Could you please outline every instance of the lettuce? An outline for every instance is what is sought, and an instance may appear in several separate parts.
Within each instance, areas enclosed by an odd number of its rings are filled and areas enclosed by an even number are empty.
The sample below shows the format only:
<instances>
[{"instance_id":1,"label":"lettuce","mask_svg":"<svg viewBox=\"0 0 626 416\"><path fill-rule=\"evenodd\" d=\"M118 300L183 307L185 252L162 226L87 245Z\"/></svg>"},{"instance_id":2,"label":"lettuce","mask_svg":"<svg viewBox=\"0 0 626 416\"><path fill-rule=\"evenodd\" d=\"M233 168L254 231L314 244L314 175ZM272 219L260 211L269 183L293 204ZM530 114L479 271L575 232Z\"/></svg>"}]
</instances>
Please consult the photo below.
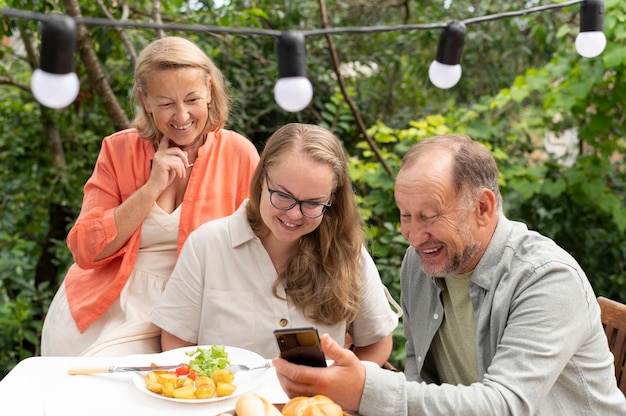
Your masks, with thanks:
<instances>
[{"instance_id":1,"label":"lettuce","mask_svg":"<svg viewBox=\"0 0 626 416\"><path fill-rule=\"evenodd\" d=\"M185 354L193 358L189 362L190 370L195 370L198 375L202 375L210 377L217 370L225 368L231 364L228 358L228 354L224 346L213 345L209 348L203 348L199 347L194 351L189 351Z\"/></svg>"}]
</instances>

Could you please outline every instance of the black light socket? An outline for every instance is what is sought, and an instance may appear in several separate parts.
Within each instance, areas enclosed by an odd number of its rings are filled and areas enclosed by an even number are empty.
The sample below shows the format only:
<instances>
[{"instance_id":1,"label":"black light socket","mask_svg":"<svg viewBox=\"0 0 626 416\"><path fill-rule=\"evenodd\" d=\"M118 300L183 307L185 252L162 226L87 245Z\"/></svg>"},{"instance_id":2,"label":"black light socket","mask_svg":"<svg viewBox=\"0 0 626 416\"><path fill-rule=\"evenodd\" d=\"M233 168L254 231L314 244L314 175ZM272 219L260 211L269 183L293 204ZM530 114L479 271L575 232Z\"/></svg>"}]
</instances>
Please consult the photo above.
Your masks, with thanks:
<instances>
[{"instance_id":1,"label":"black light socket","mask_svg":"<svg viewBox=\"0 0 626 416\"><path fill-rule=\"evenodd\" d=\"M306 52L304 35L298 31L289 30L281 33L277 39L278 73L278 78L297 77L307 77L306 64Z\"/></svg>"},{"instance_id":2,"label":"black light socket","mask_svg":"<svg viewBox=\"0 0 626 416\"><path fill-rule=\"evenodd\" d=\"M604 0L584 0L580 6L580 32L591 32L593 31L602 32L604 27Z\"/></svg>"},{"instance_id":3,"label":"black light socket","mask_svg":"<svg viewBox=\"0 0 626 416\"><path fill-rule=\"evenodd\" d=\"M55 14L43 21L41 32L40 69L48 73L57 74L66 74L74 72L74 58L76 47L76 25L74 20L68 16L59 14Z\"/></svg>"},{"instance_id":4,"label":"black light socket","mask_svg":"<svg viewBox=\"0 0 626 416\"><path fill-rule=\"evenodd\" d=\"M436 61L448 65L456 65L460 63L466 34L466 27L462 22L456 21L452 21L441 31L436 56Z\"/></svg>"}]
</instances>

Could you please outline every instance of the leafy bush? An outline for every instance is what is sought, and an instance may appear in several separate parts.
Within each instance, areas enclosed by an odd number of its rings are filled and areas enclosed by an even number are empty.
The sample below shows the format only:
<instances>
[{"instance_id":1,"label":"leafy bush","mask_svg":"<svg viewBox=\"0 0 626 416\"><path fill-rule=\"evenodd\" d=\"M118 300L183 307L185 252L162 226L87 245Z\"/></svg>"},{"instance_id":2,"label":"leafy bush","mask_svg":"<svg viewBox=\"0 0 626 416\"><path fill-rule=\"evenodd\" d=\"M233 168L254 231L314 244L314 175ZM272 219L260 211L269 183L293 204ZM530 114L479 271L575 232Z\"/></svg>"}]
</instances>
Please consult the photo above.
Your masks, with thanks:
<instances>
[{"instance_id":1,"label":"leafy bush","mask_svg":"<svg viewBox=\"0 0 626 416\"><path fill-rule=\"evenodd\" d=\"M350 171L361 206L370 250L393 297L399 299L399 269L407 245L399 230L398 214L393 198L393 177L408 146L425 136L450 132L465 133L489 146L499 162L507 215L554 239L578 259L599 295L626 302L626 213L625 200L626 74L626 4L621 0L605 0L606 51L597 59L583 60L573 52L573 39L578 30L566 13L505 21L505 36L494 36L484 29L470 32L464 54L464 82L453 90L436 90L426 82L426 60L416 58L416 43L424 57L435 53L436 33L427 31L372 36L366 43L354 36L338 37L344 63L363 59L385 63L374 77L348 82L348 92L359 106L380 156L362 136L344 96L334 91L326 41L322 36L307 40L307 65L316 93L309 111L289 115L277 108L270 93L275 80L274 40L269 38L182 34L200 42L222 70L239 96L230 127L247 135L258 147L277 126L289 121L315 122L330 128L343 142L350 155ZM51 111L38 105L30 94L27 81L36 63L5 41L0 46L0 189L0 379L20 360L39 353L39 335L46 308L72 259L63 239L81 205L82 187L91 173L102 137L115 129L93 84L88 82L84 63L77 58L77 69L82 81L80 98L66 111ZM308 28L318 25L317 2L280 2L265 0L253 3L233 1L215 9L212 2L163 1L163 21L210 24L226 27ZM127 94L133 73L128 51L114 30L95 28L89 32L105 76L123 109L130 114ZM543 135L548 131L560 132L578 126L581 155L572 166L547 158L535 157L543 152ZM368 2L354 6L340 2L329 8L332 26L395 22L404 10L393 7L367 15L358 11ZM5 40L21 38L35 49L38 23L6 19L0 30ZM466 15L469 2L458 1L448 9L431 4L419 10L418 20L448 18L452 12ZM103 17L104 6L117 20L123 16L121 3L79 1L83 16ZM9 0L6 6L48 13L60 10L60 3ZM402 369L404 360L402 325L394 331L393 364ZM139 48L155 36L150 30L126 30L133 48ZM143 1L130 8L129 20L143 20L153 4ZM477 13L503 4L483 1ZM530 61L533 67L510 82ZM385 7L385 2L370 2L373 7ZM552 26L562 24L555 34Z\"/></svg>"}]
</instances>

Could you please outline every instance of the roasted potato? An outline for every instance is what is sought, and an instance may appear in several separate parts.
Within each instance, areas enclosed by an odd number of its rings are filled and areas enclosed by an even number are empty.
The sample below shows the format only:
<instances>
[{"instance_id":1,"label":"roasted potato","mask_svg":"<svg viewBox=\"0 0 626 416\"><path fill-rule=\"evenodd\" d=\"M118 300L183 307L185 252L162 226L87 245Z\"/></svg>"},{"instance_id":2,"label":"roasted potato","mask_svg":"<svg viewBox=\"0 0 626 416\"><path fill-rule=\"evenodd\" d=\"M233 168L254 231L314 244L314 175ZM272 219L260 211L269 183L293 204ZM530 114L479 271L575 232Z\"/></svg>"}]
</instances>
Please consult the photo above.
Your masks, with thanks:
<instances>
[{"instance_id":1,"label":"roasted potato","mask_svg":"<svg viewBox=\"0 0 626 416\"><path fill-rule=\"evenodd\" d=\"M232 384L234 380L234 374L227 370L222 369L216 371L212 374L211 379L217 384L221 382L226 383Z\"/></svg>"},{"instance_id":2,"label":"roasted potato","mask_svg":"<svg viewBox=\"0 0 626 416\"><path fill-rule=\"evenodd\" d=\"M195 388L193 382L192 383L186 384L184 386L174 389L173 394L175 398L182 399L190 399L194 398Z\"/></svg>"},{"instance_id":3,"label":"roasted potato","mask_svg":"<svg viewBox=\"0 0 626 416\"><path fill-rule=\"evenodd\" d=\"M195 379L185 375L180 376L172 372L156 371L151 371L147 373L145 378L146 382L145 386L150 391L157 394L161 394L167 397L181 399L206 399L231 395L237 388L232 382L235 376L227 370L219 370L214 373L214 378L203 376L196 376Z\"/></svg>"},{"instance_id":4,"label":"roasted potato","mask_svg":"<svg viewBox=\"0 0 626 416\"><path fill-rule=\"evenodd\" d=\"M218 382L220 383L216 383L216 393L218 397L221 397L230 395L235 391L237 387L234 384L222 382Z\"/></svg>"},{"instance_id":5,"label":"roasted potato","mask_svg":"<svg viewBox=\"0 0 626 416\"><path fill-rule=\"evenodd\" d=\"M216 386L211 380L211 383L207 383L199 385L196 386L195 395L196 399L205 399L214 397L216 392Z\"/></svg>"}]
</instances>

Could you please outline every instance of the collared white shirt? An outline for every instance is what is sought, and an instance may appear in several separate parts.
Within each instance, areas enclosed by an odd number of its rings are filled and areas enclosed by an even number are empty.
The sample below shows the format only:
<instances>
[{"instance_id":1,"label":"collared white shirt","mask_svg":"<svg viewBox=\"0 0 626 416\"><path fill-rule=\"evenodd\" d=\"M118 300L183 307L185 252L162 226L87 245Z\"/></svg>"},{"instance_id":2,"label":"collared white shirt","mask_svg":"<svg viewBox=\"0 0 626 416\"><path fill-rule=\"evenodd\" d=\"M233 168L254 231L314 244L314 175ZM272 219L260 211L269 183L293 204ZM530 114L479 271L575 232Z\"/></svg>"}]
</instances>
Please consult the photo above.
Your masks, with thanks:
<instances>
[{"instance_id":1,"label":"collared white shirt","mask_svg":"<svg viewBox=\"0 0 626 416\"><path fill-rule=\"evenodd\" d=\"M191 234L184 246L177 264L160 301L151 316L153 322L166 331L184 340L201 345L225 345L248 349L268 358L278 356L279 352L273 333L275 329L315 326L320 334L327 333L341 344L345 341L346 321L331 325L310 322L292 302L275 297L272 292L272 286L277 277L277 273L261 241L253 232L247 220L244 202L233 215L206 223ZM353 345L362 346L373 344L388 335L397 326L398 318L389 305L382 282L372 259L363 247L361 255L363 286L361 309L352 326ZM277 288L279 296L286 297L283 285Z\"/></svg>"}]
</instances>

